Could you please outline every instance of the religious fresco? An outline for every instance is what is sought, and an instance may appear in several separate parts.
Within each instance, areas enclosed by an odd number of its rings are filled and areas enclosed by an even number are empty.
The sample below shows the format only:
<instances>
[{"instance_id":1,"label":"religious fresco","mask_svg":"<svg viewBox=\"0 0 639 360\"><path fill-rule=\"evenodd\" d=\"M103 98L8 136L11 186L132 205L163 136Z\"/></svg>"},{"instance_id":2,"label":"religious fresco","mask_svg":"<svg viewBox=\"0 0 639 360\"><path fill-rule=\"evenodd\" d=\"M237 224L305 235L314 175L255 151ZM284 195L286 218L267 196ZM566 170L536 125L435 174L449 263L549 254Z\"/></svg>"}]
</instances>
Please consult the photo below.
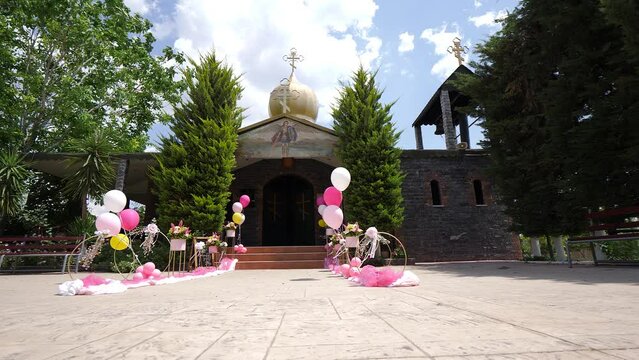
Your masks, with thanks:
<instances>
[{"instance_id":1,"label":"religious fresco","mask_svg":"<svg viewBox=\"0 0 639 360\"><path fill-rule=\"evenodd\" d=\"M239 135L238 157L246 159L253 158L262 158L267 159L288 157L301 158L333 158L337 137L329 132L294 119L287 117L282 118L245 132Z\"/></svg>"}]
</instances>

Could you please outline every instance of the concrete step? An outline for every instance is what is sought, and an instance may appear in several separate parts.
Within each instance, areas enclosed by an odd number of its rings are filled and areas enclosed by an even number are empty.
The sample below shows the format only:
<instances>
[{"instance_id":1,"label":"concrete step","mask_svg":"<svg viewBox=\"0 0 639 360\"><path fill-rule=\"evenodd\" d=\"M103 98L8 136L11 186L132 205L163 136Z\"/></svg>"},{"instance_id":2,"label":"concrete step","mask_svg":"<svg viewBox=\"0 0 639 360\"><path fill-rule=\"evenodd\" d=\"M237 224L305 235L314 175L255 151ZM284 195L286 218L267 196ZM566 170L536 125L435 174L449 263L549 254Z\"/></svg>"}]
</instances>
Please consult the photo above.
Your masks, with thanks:
<instances>
[{"instance_id":1,"label":"concrete step","mask_svg":"<svg viewBox=\"0 0 639 360\"><path fill-rule=\"evenodd\" d=\"M246 270L269 269L319 269L323 268L323 260L302 260L280 261L244 261L244 262L240 260L236 266L236 270Z\"/></svg>"},{"instance_id":2,"label":"concrete step","mask_svg":"<svg viewBox=\"0 0 639 360\"><path fill-rule=\"evenodd\" d=\"M257 246L259 247L249 246L247 254L228 254L239 260L235 269L305 269L322 268L324 264L324 260L326 252L323 246Z\"/></svg>"},{"instance_id":3,"label":"concrete step","mask_svg":"<svg viewBox=\"0 0 639 360\"><path fill-rule=\"evenodd\" d=\"M315 252L325 252L324 246L248 246L248 253L292 253Z\"/></svg>"},{"instance_id":4,"label":"concrete step","mask_svg":"<svg viewBox=\"0 0 639 360\"><path fill-rule=\"evenodd\" d=\"M320 252L312 252L290 253L252 253L250 248L246 254L235 254L235 256L240 262L257 261L281 261L304 260L323 260L326 255L326 251Z\"/></svg>"}]
</instances>

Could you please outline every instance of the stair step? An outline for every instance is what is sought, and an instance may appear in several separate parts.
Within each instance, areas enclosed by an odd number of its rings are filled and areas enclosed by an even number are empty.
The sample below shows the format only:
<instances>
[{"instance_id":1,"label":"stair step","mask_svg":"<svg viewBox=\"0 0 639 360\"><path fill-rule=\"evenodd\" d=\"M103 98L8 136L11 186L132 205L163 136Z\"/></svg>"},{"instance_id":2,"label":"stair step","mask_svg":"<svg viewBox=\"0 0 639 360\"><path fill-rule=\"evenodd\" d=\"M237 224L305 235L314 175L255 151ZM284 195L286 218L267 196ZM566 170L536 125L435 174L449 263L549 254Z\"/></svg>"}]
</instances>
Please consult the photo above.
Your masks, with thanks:
<instances>
[{"instance_id":1,"label":"stair step","mask_svg":"<svg viewBox=\"0 0 639 360\"><path fill-rule=\"evenodd\" d=\"M322 260L326 257L326 252L317 252L295 253L251 253L249 249L249 252L245 254L235 254L235 256L240 262L249 261L270 261L305 260Z\"/></svg>"},{"instance_id":2,"label":"stair step","mask_svg":"<svg viewBox=\"0 0 639 360\"><path fill-rule=\"evenodd\" d=\"M241 259L236 265L236 269L241 270L273 269L318 269L323 268L323 260L302 260L280 261L246 261L242 262Z\"/></svg>"},{"instance_id":3,"label":"stair step","mask_svg":"<svg viewBox=\"0 0 639 360\"><path fill-rule=\"evenodd\" d=\"M315 252L326 252L323 246L247 246L249 253L292 253Z\"/></svg>"}]
</instances>

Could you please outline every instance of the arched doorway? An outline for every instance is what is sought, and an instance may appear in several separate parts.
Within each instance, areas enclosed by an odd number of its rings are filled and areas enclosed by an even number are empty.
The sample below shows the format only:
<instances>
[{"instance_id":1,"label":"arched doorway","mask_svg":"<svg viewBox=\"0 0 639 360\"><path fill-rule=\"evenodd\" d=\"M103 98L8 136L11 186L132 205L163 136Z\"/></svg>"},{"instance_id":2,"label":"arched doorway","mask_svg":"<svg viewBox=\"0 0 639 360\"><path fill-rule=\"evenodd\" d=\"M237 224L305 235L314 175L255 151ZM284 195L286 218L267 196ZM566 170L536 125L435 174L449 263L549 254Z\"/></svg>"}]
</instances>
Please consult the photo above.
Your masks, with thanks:
<instances>
[{"instance_id":1,"label":"arched doorway","mask_svg":"<svg viewBox=\"0 0 639 360\"><path fill-rule=\"evenodd\" d=\"M307 181L299 177L290 175L285 175L275 178L266 184L263 191L264 200L263 213L263 246L269 246L314 245L314 202L312 185Z\"/></svg>"}]
</instances>

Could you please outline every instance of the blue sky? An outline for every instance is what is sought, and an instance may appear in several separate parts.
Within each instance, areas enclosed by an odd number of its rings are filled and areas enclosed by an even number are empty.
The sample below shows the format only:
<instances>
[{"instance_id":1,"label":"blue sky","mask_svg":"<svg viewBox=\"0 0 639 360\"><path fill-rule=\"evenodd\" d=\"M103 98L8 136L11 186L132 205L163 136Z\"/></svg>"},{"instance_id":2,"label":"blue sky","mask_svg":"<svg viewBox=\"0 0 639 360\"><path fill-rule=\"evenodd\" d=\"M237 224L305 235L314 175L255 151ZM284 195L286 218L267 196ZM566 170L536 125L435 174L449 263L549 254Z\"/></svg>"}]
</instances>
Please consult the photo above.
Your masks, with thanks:
<instances>
[{"instance_id":1,"label":"blue sky","mask_svg":"<svg viewBox=\"0 0 639 360\"><path fill-rule=\"evenodd\" d=\"M397 101L392 110L397 129L403 132L399 144L400 148L415 149L414 133L411 124L441 83L457 65L457 60L445 51L456 35L472 50L467 58L473 59L473 47L500 29L493 20L513 9L519 1L511 0L457 0L453 1L413 0L247 0L222 1L200 0L124 0L127 5L153 22L153 31L157 39L156 50L168 45L196 57L202 52L214 49L237 71L244 74L242 80L245 89L242 104L247 108L245 126L268 118L268 94L291 69L281 58L294 46L305 58L295 71L298 80L314 89L320 102L319 125L331 127L330 107L339 87L339 81L345 81L360 63L371 69L379 69L377 83L385 90L383 102ZM443 137L434 135L434 127L422 127L425 148L440 149L445 147ZM155 125L150 132L152 142L160 134L167 134L168 128L162 125ZM482 138L481 129L475 125L471 130L471 141L473 145Z\"/></svg>"}]
</instances>

